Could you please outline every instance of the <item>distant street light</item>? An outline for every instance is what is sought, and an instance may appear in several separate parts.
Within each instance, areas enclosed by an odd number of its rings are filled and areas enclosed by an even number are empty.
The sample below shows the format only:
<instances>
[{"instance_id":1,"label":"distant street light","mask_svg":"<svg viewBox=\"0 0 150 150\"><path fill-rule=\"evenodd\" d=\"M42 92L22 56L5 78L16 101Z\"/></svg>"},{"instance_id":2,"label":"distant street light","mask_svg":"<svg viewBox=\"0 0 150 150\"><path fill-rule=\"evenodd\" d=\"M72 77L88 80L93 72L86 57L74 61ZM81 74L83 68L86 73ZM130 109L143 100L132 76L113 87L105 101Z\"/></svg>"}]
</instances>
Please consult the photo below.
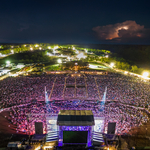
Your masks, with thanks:
<instances>
[{"instance_id":1,"label":"distant street light","mask_svg":"<svg viewBox=\"0 0 150 150\"><path fill-rule=\"evenodd\" d=\"M115 64L112 62L111 64L110 62L110 67L113 68Z\"/></svg>"},{"instance_id":2,"label":"distant street light","mask_svg":"<svg viewBox=\"0 0 150 150\"><path fill-rule=\"evenodd\" d=\"M59 46L54 46L53 50L54 48L54 50L59 48L57 47Z\"/></svg>"},{"instance_id":3,"label":"distant street light","mask_svg":"<svg viewBox=\"0 0 150 150\"><path fill-rule=\"evenodd\" d=\"M35 45L35 47L38 47L40 45Z\"/></svg>"},{"instance_id":4,"label":"distant street light","mask_svg":"<svg viewBox=\"0 0 150 150\"><path fill-rule=\"evenodd\" d=\"M66 58L70 61L71 58L69 56Z\"/></svg>"},{"instance_id":5,"label":"distant street light","mask_svg":"<svg viewBox=\"0 0 150 150\"><path fill-rule=\"evenodd\" d=\"M48 49L51 49L50 45L49 47L48 45Z\"/></svg>"},{"instance_id":6,"label":"distant street light","mask_svg":"<svg viewBox=\"0 0 150 150\"><path fill-rule=\"evenodd\" d=\"M85 49L84 50L85 50L85 53L89 52Z\"/></svg>"},{"instance_id":7,"label":"distant street light","mask_svg":"<svg viewBox=\"0 0 150 150\"><path fill-rule=\"evenodd\" d=\"M124 74L128 74L128 71L125 71Z\"/></svg>"},{"instance_id":8,"label":"distant street light","mask_svg":"<svg viewBox=\"0 0 150 150\"><path fill-rule=\"evenodd\" d=\"M6 61L6 64L9 65L10 65L10 61Z\"/></svg>"},{"instance_id":9,"label":"distant street light","mask_svg":"<svg viewBox=\"0 0 150 150\"><path fill-rule=\"evenodd\" d=\"M149 74L149 72L145 71L144 71L142 75L144 79L145 78L148 78Z\"/></svg>"},{"instance_id":10,"label":"distant street light","mask_svg":"<svg viewBox=\"0 0 150 150\"><path fill-rule=\"evenodd\" d=\"M14 54L14 50L11 50L11 53Z\"/></svg>"},{"instance_id":11,"label":"distant street light","mask_svg":"<svg viewBox=\"0 0 150 150\"><path fill-rule=\"evenodd\" d=\"M11 63L8 59L6 62L6 67L10 67L10 63Z\"/></svg>"},{"instance_id":12,"label":"distant street light","mask_svg":"<svg viewBox=\"0 0 150 150\"><path fill-rule=\"evenodd\" d=\"M63 62L61 61L63 60L59 59L57 61L59 64Z\"/></svg>"}]
</instances>

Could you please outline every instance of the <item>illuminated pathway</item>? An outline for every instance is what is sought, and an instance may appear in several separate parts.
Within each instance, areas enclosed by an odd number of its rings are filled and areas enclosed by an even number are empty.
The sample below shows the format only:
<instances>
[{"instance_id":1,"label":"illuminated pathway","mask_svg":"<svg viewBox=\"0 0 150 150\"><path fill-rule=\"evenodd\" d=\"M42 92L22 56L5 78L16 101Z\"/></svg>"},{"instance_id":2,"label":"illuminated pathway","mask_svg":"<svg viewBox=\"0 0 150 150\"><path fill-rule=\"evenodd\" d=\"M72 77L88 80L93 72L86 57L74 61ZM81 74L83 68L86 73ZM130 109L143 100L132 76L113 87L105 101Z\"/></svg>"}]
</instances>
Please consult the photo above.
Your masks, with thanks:
<instances>
[{"instance_id":1,"label":"illuminated pathway","mask_svg":"<svg viewBox=\"0 0 150 150\"><path fill-rule=\"evenodd\" d=\"M8 75L10 74L5 74L7 75L2 75L4 76L0 77L0 80L2 80L10 76Z\"/></svg>"},{"instance_id":2,"label":"illuminated pathway","mask_svg":"<svg viewBox=\"0 0 150 150\"><path fill-rule=\"evenodd\" d=\"M49 99L51 99L52 94L55 84L57 77L56 77L53 84L50 95L49 94Z\"/></svg>"},{"instance_id":3,"label":"illuminated pathway","mask_svg":"<svg viewBox=\"0 0 150 150\"><path fill-rule=\"evenodd\" d=\"M85 83L86 91L86 97L88 97L88 92L87 88L86 77L84 76Z\"/></svg>"},{"instance_id":4,"label":"illuminated pathway","mask_svg":"<svg viewBox=\"0 0 150 150\"><path fill-rule=\"evenodd\" d=\"M75 78L75 94L74 96L76 99L77 95L77 89L76 80L76 76Z\"/></svg>"},{"instance_id":5,"label":"illuminated pathway","mask_svg":"<svg viewBox=\"0 0 150 150\"><path fill-rule=\"evenodd\" d=\"M65 80L63 92L63 96L62 96L64 99L65 95L64 97L66 86L66 81L67 77L65 77Z\"/></svg>"}]
</instances>

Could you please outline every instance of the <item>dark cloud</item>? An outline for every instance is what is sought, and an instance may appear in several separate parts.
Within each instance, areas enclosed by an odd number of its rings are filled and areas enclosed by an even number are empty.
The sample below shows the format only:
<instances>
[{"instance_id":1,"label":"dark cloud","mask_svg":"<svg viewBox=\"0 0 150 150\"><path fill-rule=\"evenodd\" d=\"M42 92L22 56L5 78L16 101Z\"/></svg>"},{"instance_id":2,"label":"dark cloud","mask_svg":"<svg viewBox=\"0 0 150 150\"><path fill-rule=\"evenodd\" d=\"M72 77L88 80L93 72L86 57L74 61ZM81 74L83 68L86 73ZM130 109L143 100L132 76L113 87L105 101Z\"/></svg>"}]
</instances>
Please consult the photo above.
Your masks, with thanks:
<instances>
[{"instance_id":1,"label":"dark cloud","mask_svg":"<svg viewBox=\"0 0 150 150\"><path fill-rule=\"evenodd\" d=\"M121 23L112 24L104 26L98 26L93 28L92 30L96 32L96 34L100 40L105 40L121 42L125 42L137 40L141 40L146 38L150 38L150 29L148 29L144 28L144 25L140 25L138 24L134 21L128 20L130 21L126 21Z\"/></svg>"}]
</instances>

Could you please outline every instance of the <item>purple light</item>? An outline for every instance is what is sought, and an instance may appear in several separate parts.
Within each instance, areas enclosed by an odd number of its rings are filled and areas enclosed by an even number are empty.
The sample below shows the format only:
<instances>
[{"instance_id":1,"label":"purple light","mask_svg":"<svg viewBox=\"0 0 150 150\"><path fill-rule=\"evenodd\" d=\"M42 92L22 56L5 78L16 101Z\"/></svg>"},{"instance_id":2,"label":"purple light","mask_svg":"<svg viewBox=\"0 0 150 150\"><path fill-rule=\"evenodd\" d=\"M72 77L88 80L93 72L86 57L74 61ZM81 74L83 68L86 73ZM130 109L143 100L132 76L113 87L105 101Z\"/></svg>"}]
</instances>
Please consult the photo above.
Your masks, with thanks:
<instances>
[{"instance_id":1,"label":"purple light","mask_svg":"<svg viewBox=\"0 0 150 150\"><path fill-rule=\"evenodd\" d=\"M60 130L65 131L87 131L91 130L91 126L60 126Z\"/></svg>"}]
</instances>

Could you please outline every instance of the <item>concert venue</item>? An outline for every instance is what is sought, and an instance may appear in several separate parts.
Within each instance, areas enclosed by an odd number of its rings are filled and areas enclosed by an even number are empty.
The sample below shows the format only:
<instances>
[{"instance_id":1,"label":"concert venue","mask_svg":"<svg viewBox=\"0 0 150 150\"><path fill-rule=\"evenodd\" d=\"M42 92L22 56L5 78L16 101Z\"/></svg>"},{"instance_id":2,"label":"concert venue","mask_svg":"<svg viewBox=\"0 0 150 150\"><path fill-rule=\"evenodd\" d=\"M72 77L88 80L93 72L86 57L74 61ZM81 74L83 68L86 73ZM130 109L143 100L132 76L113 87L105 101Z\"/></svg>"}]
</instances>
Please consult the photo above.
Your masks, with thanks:
<instances>
[{"instance_id":1,"label":"concert venue","mask_svg":"<svg viewBox=\"0 0 150 150\"><path fill-rule=\"evenodd\" d=\"M72 71L51 71L46 74L40 75L14 77L16 78L10 77L4 80L0 83L3 88L1 92L2 105L0 117L4 119L1 125L1 133L3 129L7 133L29 135L30 141L35 147L36 150L41 149L38 143L42 142L46 144L41 148L48 149L65 149L75 147L79 149L93 148L97 147L100 149L109 149L111 145L116 150L121 140L121 136L126 135L132 135L133 128L141 126L149 121L147 109L142 109L147 105L150 94L149 89L149 84L140 78L122 74L109 71L80 71L76 72ZM55 145L51 144L55 142Z\"/></svg>"}]
</instances>

